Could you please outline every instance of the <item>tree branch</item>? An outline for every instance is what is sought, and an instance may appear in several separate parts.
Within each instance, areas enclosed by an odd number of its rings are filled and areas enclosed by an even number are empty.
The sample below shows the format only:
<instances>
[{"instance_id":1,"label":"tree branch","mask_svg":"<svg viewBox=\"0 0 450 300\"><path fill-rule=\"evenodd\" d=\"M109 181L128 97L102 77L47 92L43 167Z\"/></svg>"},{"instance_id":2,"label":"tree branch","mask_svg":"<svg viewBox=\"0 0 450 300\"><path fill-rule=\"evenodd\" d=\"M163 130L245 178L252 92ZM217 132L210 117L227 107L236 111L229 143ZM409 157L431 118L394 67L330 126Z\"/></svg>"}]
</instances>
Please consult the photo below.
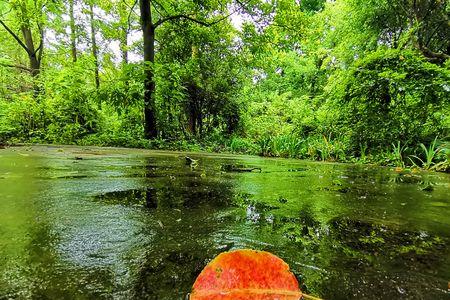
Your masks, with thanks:
<instances>
[{"instance_id":1,"label":"tree branch","mask_svg":"<svg viewBox=\"0 0 450 300\"><path fill-rule=\"evenodd\" d=\"M12 8L10 8L9 11L8 11L4 13L0 16L2 18L12 11Z\"/></svg>"},{"instance_id":2,"label":"tree branch","mask_svg":"<svg viewBox=\"0 0 450 300\"><path fill-rule=\"evenodd\" d=\"M17 65L5 63L0 62L0 66L15 68L26 71L31 73L32 71L33 70L28 67L21 65Z\"/></svg>"},{"instance_id":3,"label":"tree branch","mask_svg":"<svg viewBox=\"0 0 450 300\"><path fill-rule=\"evenodd\" d=\"M226 16L222 17L222 18L210 23L200 20L194 18L187 15L179 14L181 15L175 15L160 19L152 26L156 29L159 26L168 21L180 19L185 19L193 22L203 26L209 27L221 22L226 19L232 15L232 13Z\"/></svg>"},{"instance_id":4,"label":"tree branch","mask_svg":"<svg viewBox=\"0 0 450 300\"><path fill-rule=\"evenodd\" d=\"M163 15L158 7L159 6L157 6L153 4L154 2L154 0L151 2L151 4L157 13L161 16Z\"/></svg>"},{"instance_id":5,"label":"tree branch","mask_svg":"<svg viewBox=\"0 0 450 300\"><path fill-rule=\"evenodd\" d=\"M19 44L30 56L31 54L31 53L27 46L26 46L14 32L1 20L0 19L0 24L6 29Z\"/></svg>"},{"instance_id":6,"label":"tree branch","mask_svg":"<svg viewBox=\"0 0 450 300\"><path fill-rule=\"evenodd\" d=\"M43 29L39 26L41 38L40 40L40 44L38 48L39 50L38 55L38 59L39 63L41 63L43 54L44 47L45 33ZM37 49L36 52L38 51Z\"/></svg>"},{"instance_id":7,"label":"tree branch","mask_svg":"<svg viewBox=\"0 0 450 300\"><path fill-rule=\"evenodd\" d=\"M155 3L161 7L166 13L168 12L166 8L161 4L157 1L155 0L154 0L152 2L153 7L156 9L156 7L153 3Z\"/></svg>"},{"instance_id":8,"label":"tree branch","mask_svg":"<svg viewBox=\"0 0 450 300\"><path fill-rule=\"evenodd\" d=\"M248 13L251 14L251 12L249 8L248 9L247 5L250 4L250 0L246 3L242 2L244 1L236 0L236 2L242 9L243 10Z\"/></svg>"},{"instance_id":9,"label":"tree branch","mask_svg":"<svg viewBox=\"0 0 450 300\"><path fill-rule=\"evenodd\" d=\"M422 45L417 45L416 47L421 51L423 55L431 61L443 62L448 59L450 59L450 55L448 55L444 53L438 52L434 52L428 48Z\"/></svg>"},{"instance_id":10,"label":"tree branch","mask_svg":"<svg viewBox=\"0 0 450 300\"><path fill-rule=\"evenodd\" d=\"M33 55L37 55L35 54L39 52L38 51L43 47L43 42L44 38L43 35L43 31L40 25L38 24L39 31L40 35L40 42L38 46L35 50L33 54Z\"/></svg>"},{"instance_id":11,"label":"tree branch","mask_svg":"<svg viewBox=\"0 0 450 300\"><path fill-rule=\"evenodd\" d=\"M127 20L128 28L127 32L129 32L131 29L131 15L134 11L134 9L138 1L139 0L135 0L135 1L131 8L130 7L130 12L129 12Z\"/></svg>"}]
</instances>

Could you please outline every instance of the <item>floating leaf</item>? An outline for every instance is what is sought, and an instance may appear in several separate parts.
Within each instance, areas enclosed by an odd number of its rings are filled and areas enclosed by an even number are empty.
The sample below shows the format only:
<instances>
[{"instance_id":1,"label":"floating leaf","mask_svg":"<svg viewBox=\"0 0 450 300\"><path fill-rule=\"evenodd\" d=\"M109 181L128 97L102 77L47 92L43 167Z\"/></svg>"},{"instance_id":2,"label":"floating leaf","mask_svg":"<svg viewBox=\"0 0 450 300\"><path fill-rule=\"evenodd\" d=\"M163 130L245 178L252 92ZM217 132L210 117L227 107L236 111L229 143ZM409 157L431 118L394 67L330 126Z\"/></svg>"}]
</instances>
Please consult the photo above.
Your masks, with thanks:
<instances>
[{"instance_id":1,"label":"floating leaf","mask_svg":"<svg viewBox=\"0 0 450 300\"><path fill-rule=\"evenodd\" d=\"M282 300L297 300L301 298L302 294L299 288L298 282L294 275L290 272L289 267L283 260L268 252L244 249L228 252L224 252L219 255L205 267L194 283L190 300L222 300L231 299L236 300L240 299L271 300L277 299Z\"/></svg>"}]
</instances>

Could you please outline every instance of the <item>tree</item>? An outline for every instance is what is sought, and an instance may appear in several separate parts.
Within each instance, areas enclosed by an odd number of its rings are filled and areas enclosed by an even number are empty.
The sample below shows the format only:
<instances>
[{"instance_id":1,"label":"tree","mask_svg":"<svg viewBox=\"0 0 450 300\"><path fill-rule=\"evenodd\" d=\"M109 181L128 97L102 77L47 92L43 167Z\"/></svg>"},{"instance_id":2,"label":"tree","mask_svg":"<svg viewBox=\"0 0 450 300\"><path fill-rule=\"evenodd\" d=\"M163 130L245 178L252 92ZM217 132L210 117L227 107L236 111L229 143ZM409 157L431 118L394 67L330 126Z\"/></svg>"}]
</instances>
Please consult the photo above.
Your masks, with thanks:
<instances>
[{"instance_id":1,"label":"tree","mask_svg":"<svg viewBox=\"0 0 450 300\"><path fill-rule=\"evenodd\" d=\"M200 140L213 132L234 133L240 122L239 113L241 107L234 97L244 79L243 75L244 63L236 40L237 32L228 21L223 21L220 25L207 27L188 20L180 20L168 24L159 30L158 38L166 42L158 46L155 80L158 86L156 93L156 104L158 112L158 120L161 127L160 136L168 138L180 137L189 138L195 137Z\"/></svg>"},{"instance_id":2,"label":"tree","mask_svg":"<svg viewBox=\"0 0 450 300\"><path fill-rule=\"evenodd\" d=\"M77 47L76 38L77 33L76 30L76 26L74 14L74 8L75 0L68 0L69 2L69 8L70 28L70 35L71 47L71 51L73 62L77 62Z\"/></svg>"},{"instance_id":3,"label":"tree","mask_svg":"<svg viewBox=\"0 0 450 300\"><path fill-rule=\"evenodd\" d=\"M24 0L11 3L9 16L15 19L11 21L14 27L10 27L4 19L0 19L0 23L2 26L26 53L29 61L29 69L19 65L12 65L12 66L29 71L33 77L37 77L40 73L44 47L44 15L42 11L44 10L45 6L43 1L31 1ZM22 39L18 36L16 29L19 29L22 35ZM37 84L35 87L37 93ZM39 42L35 43L37 39Z\"/></svg>"},{"instance_id":4,"label":"tree","mask_svg":"<svg viewBox=\"0 0 450 300\"><path fill-rule=\"evenodd\" d=\"M155 101L154 97L155 91L154 71L155 53L155 32L160 26L167 22L184 19L205 26L211 26L220 22L228 17L228 15L224 16L223 13L213 21L210 22L196 18L194 14L188 12L196 8L183 1L176 3L170 3L170 10L156 1L152 0L139 0L140 6L142 33L143 31L144 57L145 71L144 94L144 113L145 123L144 127L145 137L149 139L157 138L158 134L155 107ZM204 3L203 7L216 8L211 3ZM227 3L219 3L222 8L224 8Z\"/></svg>"},{"instance_id":5,"label":"tree","mask_svg":"<svg viewBox=\"0 0 450 300\"><path fill-rule=\"evenodd\" d=\"M444 67L428 62L418 51L393 49L380 49L357 61L351 68L337 72L329 80L329 95L338 111L334 116L336 131L344 132L356 151L360 144L367 144L372 149L381 148L395 141L402 141L402 144L413 144L417 141L431 140L441 132L445 132L441 113L450 105L450 99L447 84L450 80L450 71ZM435 113L429 112L435 109Z\"/></svg>"},{"instance_id":6,"label":"tree","mask_svg":"<svg viewBox=\"0 0 450 300\"><path fill-rule=\"evenodd\" d=\"M130 18L134 7L128 8L126 0L122 0L117 4L118 20L119 38L121 54L122 61L124 65L128 64L128 37L131 27L131 22ZM130 10L132 11L128 12L129 8Z\"/></svg>"},{"instance_id":7,"label":"tree","mask_svg":"<svg viewBox=\"0 0 450 300\"><path fill-rule=\"evenodd\" d=\"M90 1L89 4L89 16L90 20L91 36L91 45L92 53L94 60L94 69L95 83L96 89L98 89L100 85L99 72L98 49L96 37L96 27L94 19L94 6L92 1Z\"/></svg>"},{"instance_id":8,"label":"tree","mask_svg":"<svg viewBox=\"0 0 450 300\"><path fill-rule=\"evenodd\" d=\"M373 51L380 46L392 48L414 48L422 53L430 62L441 63L450 57L450 25L448 11L450 7L448 1L434 0L370 0L366 1L356 0L343 0L329 5L330 13L335 15L331 18L339 21L330 25L340 29L335 32L336 44L347 45L351 54L356 54L349 48ZM356 53L361 56L361 50ZM350 39L354 43L349 43Z\"/></svg>"}]
</instances>

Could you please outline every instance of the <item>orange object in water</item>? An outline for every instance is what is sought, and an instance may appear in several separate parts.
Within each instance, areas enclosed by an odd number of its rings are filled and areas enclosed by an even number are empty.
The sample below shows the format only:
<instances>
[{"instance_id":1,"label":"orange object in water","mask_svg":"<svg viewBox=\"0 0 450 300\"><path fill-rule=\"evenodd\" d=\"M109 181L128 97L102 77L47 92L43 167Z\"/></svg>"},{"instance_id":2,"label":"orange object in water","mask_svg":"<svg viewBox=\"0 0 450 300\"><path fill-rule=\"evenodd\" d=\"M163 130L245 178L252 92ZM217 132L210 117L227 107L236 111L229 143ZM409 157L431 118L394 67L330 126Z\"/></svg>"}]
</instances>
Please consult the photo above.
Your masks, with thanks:
<instances>
[{"instance_id":1,"label":"orange object in water","mask_svg":"<svg viewBox=\"0 0 450 300\"><path fill-rule=\"evenodd\" d=\"M192 292L190 296L190 300L240 300L244 299L263 300L297 300L302 298L302 294L299 288L298 282L295 276L290 272L289 267L283 260L268 252L245 249L221 253L205 267L194 283Z\"/></svg>"}]
</instances>

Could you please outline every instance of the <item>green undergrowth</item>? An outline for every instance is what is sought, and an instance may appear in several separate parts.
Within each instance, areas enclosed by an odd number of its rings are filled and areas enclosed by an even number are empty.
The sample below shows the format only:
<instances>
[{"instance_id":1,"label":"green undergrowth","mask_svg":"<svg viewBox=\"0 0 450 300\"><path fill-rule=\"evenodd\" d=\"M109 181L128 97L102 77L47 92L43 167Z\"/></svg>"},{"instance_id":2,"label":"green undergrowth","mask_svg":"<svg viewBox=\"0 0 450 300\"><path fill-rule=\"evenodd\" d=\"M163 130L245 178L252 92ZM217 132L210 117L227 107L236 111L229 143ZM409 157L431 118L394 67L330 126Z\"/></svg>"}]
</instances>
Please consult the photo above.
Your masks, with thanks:
<instances>
[{"instance_id":1,"label":"green undergrowth","mask_svg":"<svg viewBox=\"0 0 450 300\"><path fill-rule=\"evenodd\" d=\"M265 137L257 140L237 136L225 137L218 139L205 139L201 140L193 138L176 140L162 139L147 140L143 138L136 138L128 134L116 135L105 133L87 135L80 139L69 142L64 144L88 146L102 146L136 148L179 151L200 151L216 153L226 153L255 155L267 157L302 159L321 161L366 164L394 167L398 170L409 170L415 168L435 171L450 172L450 142L436 138L428 143L419 143L408 146L404 145L400 142L394 143L384 148L368 149L365 145L360 145L357 151L351 151L343 139L330 136L320 135L301 138L290 136ZM45 139L21 139L13 138L8 141L10 145L25 143L29 144L53 142Z\"/></svg>"}]
</instances>

